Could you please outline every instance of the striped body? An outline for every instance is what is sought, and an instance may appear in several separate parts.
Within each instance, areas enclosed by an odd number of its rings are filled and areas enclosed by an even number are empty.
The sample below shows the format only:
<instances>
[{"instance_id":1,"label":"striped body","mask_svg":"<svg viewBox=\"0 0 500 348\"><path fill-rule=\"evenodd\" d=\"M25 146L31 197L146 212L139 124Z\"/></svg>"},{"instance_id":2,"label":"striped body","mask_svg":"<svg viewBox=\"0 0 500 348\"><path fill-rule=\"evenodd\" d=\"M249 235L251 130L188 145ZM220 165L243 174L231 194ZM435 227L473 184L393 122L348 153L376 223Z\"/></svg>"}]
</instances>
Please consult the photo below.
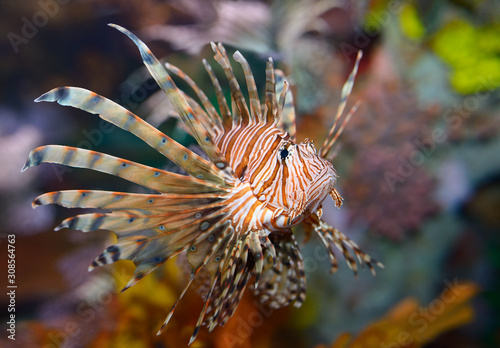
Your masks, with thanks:
<instances>
[{"instance_id":1,"label":"striped body","mask_svg":"<svg viewBox=\"0 0 500 348\"><path fill-rule=\"evenodd\" d=\"M273 125L263 124L256 124L235 128L215 140L228 161L236 176L243 182L248 183L255 199L251 204L259 208L261 219L259 228L265 226L271 231L282 228L289 228L303 221L306 217L315 212L326 197L334 188L336 173L331 163L319 157L313 144L309 141L296 145L291 142L289 134L280 130ZM263 208L267 210L263 215Z\"/></svg>"},{"instance_id":2,"label":"striped body","mask_svg":"<svg viewBox=\"0 0 500 348\"><path fill-rule=\"evenodd\" d=\"M241 91L223 46L212 44L216 60L223 68L231 90L231 108L224 97L220 84L209 64L203 61L216 93L220 115L197 84L179 69L169 64L165 67L188 83L198 97L196 101L177 88L168 73L143 42L124 28L112 25L132 39L139 49L145 65L170 100L188 130L209 158L205 160L121 106L93 92L77 87L59 87L42 95L35 101L48 101L85 110L135 135L188 173L181 175L90 150L54 145L41 146L31 152L23 170L47 162L99 171L120 177L153 190L155 194L143 194L90 190L71 190L46 193L36 198L32 205L58 204L67 207L104 209L108 212L81 214L64 220L56 229L71 228L86 232L101 229L111 230L116 233L119 242L108 247L92 263L88 270L123 259L133 261L136 266L135 274L123 290L127 289L175 255L184 252L192 271L188 283L169 313L159 332L167 325L178 303L200 270L205 268L211 277L209 290L191 340L195 339L200 327L205 324L210 332L217 325L224 325L234 312L248 283L253 279L255 286L254 292L261 302L276 308L293 303L298 307L304 301L306 285L302 258L291 227L301 224L306 232L306 240L315 233L328 249L333 271L338 268L334 248L342 252L350 268L356 273L358 263L367 265L374 273L373 265L381 265L362 252L357 245L340 232L321 220L321 204L329 194L339 208L343 201L334 187L337 176L329 157L332 146L355 109L351 109L344 122L337 128L337 122L343 113L347 97L351 91L360 55L342 93L342 100L333 126L321 150L317 151L310 140L295 144L295 119L293 100L282 72L274 69L271 58L267 63L265 97L261 105L249 65L238 51L233 56L243 69L249 96L247 102Z\"/></svg>"}]
</instances>

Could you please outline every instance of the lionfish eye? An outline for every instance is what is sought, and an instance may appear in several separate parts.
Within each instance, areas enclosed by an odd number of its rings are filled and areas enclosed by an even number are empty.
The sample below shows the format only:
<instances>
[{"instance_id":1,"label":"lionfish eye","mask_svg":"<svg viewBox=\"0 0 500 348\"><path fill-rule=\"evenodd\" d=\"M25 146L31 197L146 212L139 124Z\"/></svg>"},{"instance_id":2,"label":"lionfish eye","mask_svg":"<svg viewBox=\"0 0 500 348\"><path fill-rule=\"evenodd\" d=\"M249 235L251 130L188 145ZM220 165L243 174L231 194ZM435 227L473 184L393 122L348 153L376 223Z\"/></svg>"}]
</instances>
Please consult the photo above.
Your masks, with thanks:
<instances>
[{"instance_id":1,"label":"lionfish eye","mask_svg":"<svg viewBox=\"0 0 500 348\"><path fill-rule=\"evenodd\" d=\"M293 144L288 142L284 142L279 149L279 155L281 160L284 161L291 153L291 148L293 145Z\"/></svg>"},{"instance_id":2,"label":"lionfish eye","mask_svg":"<svg viewBox=\"0 0 500 348\"><path fill-rule=\"evenodd\" d=\"M285 160L288 155L289 155L289 151L285 148L280 151L280 156L282 160Z\"/></svg>"}]
</instances>

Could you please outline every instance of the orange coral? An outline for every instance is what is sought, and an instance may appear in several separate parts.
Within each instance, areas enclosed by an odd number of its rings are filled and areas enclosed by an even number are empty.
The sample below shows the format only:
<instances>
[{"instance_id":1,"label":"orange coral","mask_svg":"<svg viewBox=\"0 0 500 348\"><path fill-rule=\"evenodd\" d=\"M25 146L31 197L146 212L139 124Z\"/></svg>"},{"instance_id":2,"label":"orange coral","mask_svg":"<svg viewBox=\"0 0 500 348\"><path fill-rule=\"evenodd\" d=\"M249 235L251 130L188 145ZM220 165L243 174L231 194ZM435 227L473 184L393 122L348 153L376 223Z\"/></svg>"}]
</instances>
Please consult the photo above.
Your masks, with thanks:
<instances>
[{"instance_id":1,"label":"orange coral","mask_svg":"<svg viewBox=\"0 0 500 348\"><path fill-rule=\"evenodd\" d=\"M131 347L135 348L157 346L179 347L186 346L196 324L197 316L193 316L193 312L198 313L203 303L197 291L188 291L179 305L179 309L164 332L157 337L155 334L174 302L177 295L182 289L184 279L177 260L167 262L163 272L155 272L151 277L146 277L140 281L139 286L133 287L115 297L116 302L111 314L114 324L107 329L103 329L89 347ZM190 347L270 347L273 336L279 326L285 322L284 317L289 312L281 310L276 314L274 309L265 308L248 292L243 298L232 320L224 327L216 328L212 334L208 334L207 329L202 329L197 339ZM129 268L127 272L119 271L114 272L119 291L124 286L133 272L133 267L124 261L115 267ZM272 312L274 320L269 320ZM259 335L254 334L258 329Z\"/></svg>"},{"instance_id":2,"label":"orange coral","mask_svg":"<svg viewBox=\"0 0 500 348\"><path fill-rule=\"evenodd\" d=\"M425 308L420 307L418 301L413 298L406 298L389 311L384 317L368 326L357 336L346 333L340 335L330 348L355 348L370 347L393 348L418 348L438 337L441 333L465 324L473 320L474 312L469 302L478 291L478 286L473 283L461 283L456 282L446 282L447 286L443 291L440 296L435 299ZM324 344L315 348L327 348Z\"/></svg>"}]
</instances>

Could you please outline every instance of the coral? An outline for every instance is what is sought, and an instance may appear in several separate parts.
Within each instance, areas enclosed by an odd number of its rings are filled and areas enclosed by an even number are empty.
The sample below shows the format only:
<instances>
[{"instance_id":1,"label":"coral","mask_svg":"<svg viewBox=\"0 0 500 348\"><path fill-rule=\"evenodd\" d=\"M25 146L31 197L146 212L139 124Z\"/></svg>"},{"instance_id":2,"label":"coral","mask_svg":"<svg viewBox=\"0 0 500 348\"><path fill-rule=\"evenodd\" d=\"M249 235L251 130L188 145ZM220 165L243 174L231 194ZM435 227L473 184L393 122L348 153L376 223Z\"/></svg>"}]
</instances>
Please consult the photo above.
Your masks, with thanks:
<instances>
[{"instance_id":1,"label":"coral","mask_svg":"<svg viewBox=\"0 0 500 348\"><path fill-rule=\"evenodd\" d=\"M444 332L466 324L472 321L475 313L470 301L478 292L478 286L473 283L450 284L440 296L432 301L426 308L422 308L414 298L406 298L395 306L383 317L369 325L356 336L346 333L342 334L336 341L328 347L332 348L390 347L399 348L419 348L431 342ZM327 348L324 344L315 348Z\"/></svg>"},{"instance_id":2,"label":"coral","mask_svg":"<svg viewBox=\"0 0 500 348\"><path fill-rule=\"evenodd\" d=\"M367 77L362 95L357 97L364 102L347 128L343 140L344 150L351 159L351 167L346 176L340 179L346 204L349 208L352 221L361 219L366 222L371 230L392 238L401 239L410 231L418 229L426 218L440 210L433 197L435 182L425 165L436 152L439 145L431 137L438 128L433 124L438 116L437 110L430 108L423 109L419 107L411 89L395 77L390 80L384 80L375 74ZM374 71L384 70L384 65L390 64L377 56L387 57L382 49L376 52L372 62ZM343 156L342 151L337 159L342 161ZM447 137L443 129L441 138Z\"/></svg>"},{"instance_id":3,"label":"coral","mask_svg":"<svg viewBox=\"0 0 500 348\"><path fill-rule=\"evenodd\" d=\"M396 172L400 158L406 157L409 153L394 149L381 147L372 149L366 149L356 158L356 162L344 183L345 195L352 222L360 219L365 220L371 230L394 239L402 239L408 232L416 230L420 227L424 219L438 210L437 204L432 199L434 180L420 167L414 168L412 173L401 182L391 183L387 176L388 171Z\"/></svg>"}]
</instances>

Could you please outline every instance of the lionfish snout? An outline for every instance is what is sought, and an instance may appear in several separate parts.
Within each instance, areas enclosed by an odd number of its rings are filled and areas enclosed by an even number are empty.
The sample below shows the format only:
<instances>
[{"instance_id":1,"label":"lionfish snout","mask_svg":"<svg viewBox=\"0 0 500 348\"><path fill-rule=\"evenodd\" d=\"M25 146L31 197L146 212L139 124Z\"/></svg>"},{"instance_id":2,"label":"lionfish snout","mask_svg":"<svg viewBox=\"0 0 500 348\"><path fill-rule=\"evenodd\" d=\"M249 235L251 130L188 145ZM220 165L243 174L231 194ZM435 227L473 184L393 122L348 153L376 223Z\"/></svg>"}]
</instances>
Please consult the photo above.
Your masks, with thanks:
<instances>
[{"instance_id":1,"label":"lionfish snout","mask_svg":"<svg viewBox=\"0 0 500 348\"><path fill-rule=\"evenodd\" d=\"M337 173L332 164L332 163L318 155L312 143L307 143L303 145L304 150L302 156L305 158L304 175L310 179L306 188L305 192L308 198L308 203L305 209L306 212L313 213L319 208L322 203L333 190L338 177ZM310 149L313 148L314 152Z\"/></svg>"}]
</instances>

